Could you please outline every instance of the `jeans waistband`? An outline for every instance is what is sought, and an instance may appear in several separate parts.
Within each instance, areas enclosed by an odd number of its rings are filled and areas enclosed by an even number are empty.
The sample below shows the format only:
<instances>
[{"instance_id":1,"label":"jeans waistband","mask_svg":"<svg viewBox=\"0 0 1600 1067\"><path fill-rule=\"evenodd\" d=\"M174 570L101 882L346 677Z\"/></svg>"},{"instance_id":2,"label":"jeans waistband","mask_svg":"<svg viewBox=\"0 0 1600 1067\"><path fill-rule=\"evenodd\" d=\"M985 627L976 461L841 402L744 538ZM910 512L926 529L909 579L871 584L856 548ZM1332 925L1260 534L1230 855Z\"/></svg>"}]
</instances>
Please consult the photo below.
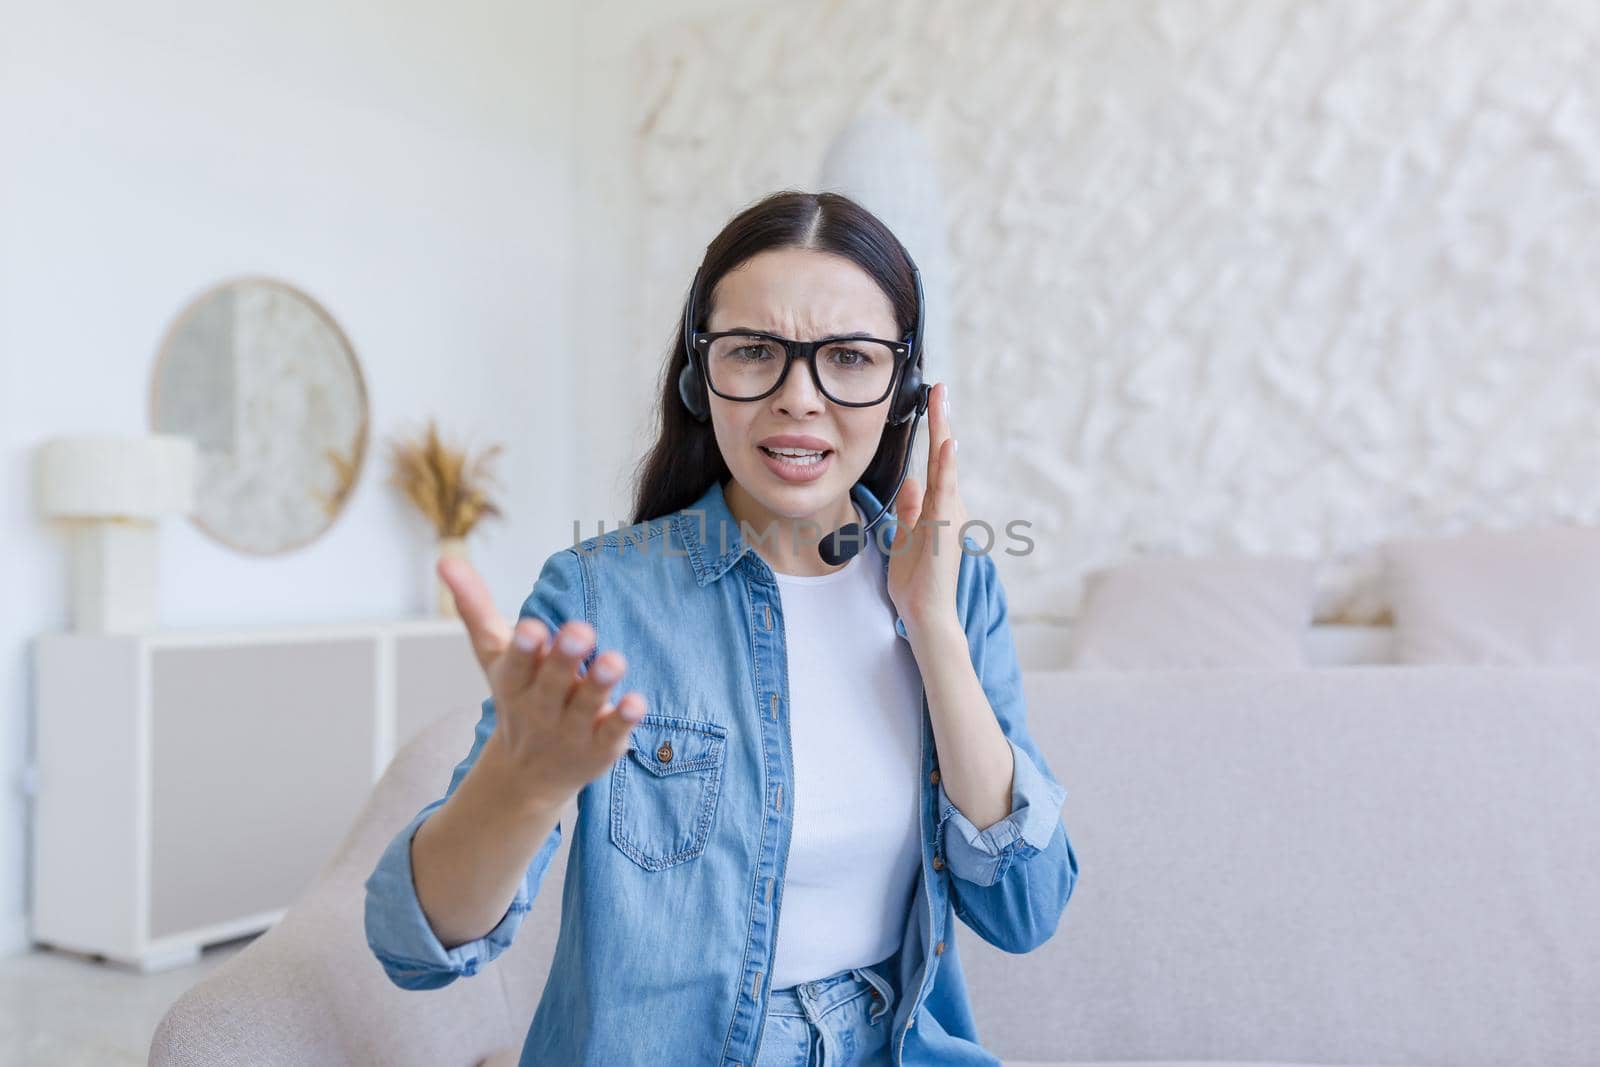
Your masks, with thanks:
<instances>
[{"instance_id":1,"label":"jeans waistband","mask_svg":"<svg viewBox=\"0 0 1600 1067\"><path fill-rule=\"evenodd\" d=\"M858 996L867 995L875 998L871 1017L875 1020L891 1007L894 994L891 984L884 976L886 969L880 964L869 967L847 968L825 978L770 990L767 1010L769 1014L819 1018ZM807 1011L807 1002L812 1010Z\"/></svg>"}]
</instances>

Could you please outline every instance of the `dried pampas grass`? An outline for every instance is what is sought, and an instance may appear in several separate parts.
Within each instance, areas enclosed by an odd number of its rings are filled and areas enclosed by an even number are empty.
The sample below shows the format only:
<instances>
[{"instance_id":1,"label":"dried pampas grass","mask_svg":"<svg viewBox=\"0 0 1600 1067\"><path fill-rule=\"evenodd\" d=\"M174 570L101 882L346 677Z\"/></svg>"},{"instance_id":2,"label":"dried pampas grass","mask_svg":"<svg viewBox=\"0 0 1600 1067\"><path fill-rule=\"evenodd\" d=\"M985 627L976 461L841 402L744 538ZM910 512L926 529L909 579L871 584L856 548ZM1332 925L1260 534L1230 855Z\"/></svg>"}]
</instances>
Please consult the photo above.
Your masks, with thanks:
<instances>
[{"instance_id":1,"label":"dried pampas grass","mask_svg":"<svg viewBox=\"0 0 1600 1067\"><path fill-rule=\"evenodd\" d=\"M502 445L492 445L471 461L464 449L452 448L441 441L434 420L430 420L421 439L390 441L392 473L389 483L399 489L433 527L440 541L466 538L482 519L489 517L502 517L502 513L488 495L487 489L493 482L489 469L491 462L504 450Z\"/></svg>"}]
</instances>

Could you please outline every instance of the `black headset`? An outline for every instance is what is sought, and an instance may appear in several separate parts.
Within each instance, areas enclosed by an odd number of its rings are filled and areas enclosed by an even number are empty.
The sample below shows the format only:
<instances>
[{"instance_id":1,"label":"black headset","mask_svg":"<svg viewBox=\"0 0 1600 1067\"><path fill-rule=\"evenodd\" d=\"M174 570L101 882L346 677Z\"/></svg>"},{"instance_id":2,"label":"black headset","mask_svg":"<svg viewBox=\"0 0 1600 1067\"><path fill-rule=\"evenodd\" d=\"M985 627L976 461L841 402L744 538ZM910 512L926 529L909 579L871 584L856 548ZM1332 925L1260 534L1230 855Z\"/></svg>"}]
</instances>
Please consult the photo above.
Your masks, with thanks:
<instances>
[{"instance_id":1,"label":"black headset","mask_svg":"<svg viewBox=\"0 0 1600 1067\"><path fill-rule=\"evenodd\" d=\"M864 546L866 534L882 520L892 505L908 472L917 426L928 407L932 386L923 384L922 342L924 326L924 295L919 270L902 243L901 250L911 268L916 296L916 325L903 341L908 350L887 418L888 426L901 426L915 419L910 428L903 462L894 490L883 502L879 512L864 528L853 522L833 531L818 543L819 556L831 566L837 566L849 560ZM678 378L678 392L684 407L701 423L709 420L709 390L694 342L695 325L703 266L695 274L683 315L683 345L688 359Z\"/></svg>"}]
</instances>

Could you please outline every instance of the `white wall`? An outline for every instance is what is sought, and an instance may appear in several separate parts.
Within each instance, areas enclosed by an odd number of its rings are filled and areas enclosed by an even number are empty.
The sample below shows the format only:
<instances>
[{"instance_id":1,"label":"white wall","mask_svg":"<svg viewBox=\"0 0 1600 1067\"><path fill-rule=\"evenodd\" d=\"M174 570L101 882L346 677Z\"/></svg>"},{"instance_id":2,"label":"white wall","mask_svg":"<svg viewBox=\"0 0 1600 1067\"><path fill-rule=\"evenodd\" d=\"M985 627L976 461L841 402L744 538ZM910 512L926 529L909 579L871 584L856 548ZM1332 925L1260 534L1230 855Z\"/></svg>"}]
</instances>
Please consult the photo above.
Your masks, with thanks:
<instances>
[{"instance_id":1,"label":"white wall","mask_svg":"<svg viewBox=\"0 0 1600 1067\"><path fill-rule=\"evenodd\" d=\"M643 88L622 125L633 134L639 339L619 380L654 368L698 255L720 224L747 202L789 181L812 181L828 144L857 113L890 109L921 132L941 173L949 241L950 351L928 353L948 377L967 511L1001 531L1012 517L1034 522L1032 555L997 558L1018 614L1072 615L1087 571L1139 552L1289 554L1319 560L1317 617L1380 622L1387 610L1378 547L1388 536L1600 521L1600 108L1600 6L1589 0L1233 4L1222 0L838 0L758 5L661 26L643 37L629 67Z\"/></svg>"},{"instance_id":2,"label":"white wall","mask_svg":"<svg viewBox=\"0 0 1600 1067\"><path fill-rule=\"evenodd\" d=\"M0 629L0 952L23 944L27 811L18 782L28 746L32 683L27 644L34 633L65 626L65 569L57 533L33 517L32 448L60 433L147 430L148 371L163 331L182 305L214 279L244 272L278 275L306 289L332 312L351 339L368 380L373 446L347 510L326 536L292 555L251 559L215 544L181 520L163 530L163 623L175 626L368 619L423 610L428 545L420 524L387 487L387 437L436 414L447 433L508 446L500 465L508 521L488 524L472 549L504 615L515 614L544 556L570 539L574 484L570 267L576 16L565 0L477 0L445 6L409 2L127 5L102 1L9 6L0 40Z\"/></svg>"},{"instance_id":3,"label":"white wall","mask_svg":"<svg viewBox=\"0 0 1600 1067\"><path fill-rule=\"evenodd\" d=\"M575 165L577 169L574 263L581 284L574 296L579 362L579 439L585 461L575 493L586 537L603 518L610 529L631 516L633 468L654 441L657 378L671 339L675 310L652 315L645 330L640 303L646 265L655 262L641 212L645 179L638 167L637 126L642 87L637 54L642 42L688 20L723 21L779 4L777 0L592 0L578 14L579 55ZM711 231L680 247L677 262L656 276L666 285L678 285L680 306ZM797 161L807 183L813 180L819 161ZM806 2L786 5L803 10L816 7Z\"/></svg>"}]
</instances>

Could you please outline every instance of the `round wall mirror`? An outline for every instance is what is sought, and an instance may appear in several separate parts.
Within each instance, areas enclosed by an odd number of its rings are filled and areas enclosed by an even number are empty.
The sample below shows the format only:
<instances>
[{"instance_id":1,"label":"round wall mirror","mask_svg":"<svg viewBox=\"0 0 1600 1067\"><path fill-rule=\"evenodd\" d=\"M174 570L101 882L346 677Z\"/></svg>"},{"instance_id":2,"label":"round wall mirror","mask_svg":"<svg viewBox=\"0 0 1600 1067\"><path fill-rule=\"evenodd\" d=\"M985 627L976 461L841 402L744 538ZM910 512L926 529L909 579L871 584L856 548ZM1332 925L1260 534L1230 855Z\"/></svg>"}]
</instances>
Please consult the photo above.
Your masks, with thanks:
<instances>
[{"instance_id":1,"label":"round wall mirror","mask_svg":"<svg viewBox=\"0 0 1600 1067\"><path fill-rule=\"evenodd\" d=\"M208 535L237 550L262 555L288 552L313 541L333 525L356 483L367 451L369 414L365 383L352 346L328 312L308 295L283 282L262 277L229 280L202 293L181 312L163 340L152 377L151 424L156 432L188 436L195 441L197 457L194 521Z\"/></svg>"}]
</instances>

